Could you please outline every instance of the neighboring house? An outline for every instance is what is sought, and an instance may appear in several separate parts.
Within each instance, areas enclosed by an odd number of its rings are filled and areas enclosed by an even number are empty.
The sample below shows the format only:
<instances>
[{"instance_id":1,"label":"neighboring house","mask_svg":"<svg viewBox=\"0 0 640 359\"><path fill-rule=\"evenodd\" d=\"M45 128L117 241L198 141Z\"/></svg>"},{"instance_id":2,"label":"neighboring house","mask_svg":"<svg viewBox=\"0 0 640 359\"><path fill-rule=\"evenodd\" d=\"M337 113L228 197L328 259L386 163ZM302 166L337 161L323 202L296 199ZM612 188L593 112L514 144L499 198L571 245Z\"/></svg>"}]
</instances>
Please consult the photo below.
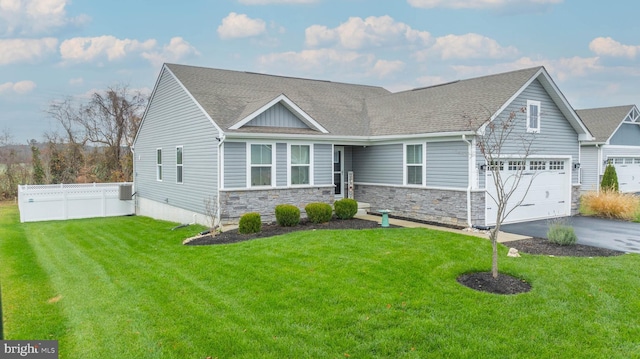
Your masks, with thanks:
<instances>
[{"instance_id":1,"label":"neighboring house","mask_svg":"<svg viewBox=\"0 0 640 359\"><path fill-rule=\"evenodd\" d=\"M581 153L581 175L582 191L599 191L599 185L607 163L612 163L616 168L620 192L640 192L640 110L634 105L612 107L576 110L576 112L594 136L595 140L582 142Z\"/></svg>"},{"instance_id":2,"label":"neighboring house","mask_svg":"<svg viewBox=\"0 0 640 359\"><path fill-rule=\"evenodd\" d=\"M505 148L503 170L508 174L522 157L521 134L536 133L526 174L538 173L525 201L506 221L511 222L570 215L577 211L579 188L579 141L592 139L591 135L543 67L527 69L397 93L375 87L170 64L165 64L161 71L135 141L135 186L138 214L180 222L204 222L205 200L217 203L221 222L236 222L243 213L255 211L261 213L263 220L272 220L276 204L290 203L302 208L309 202L332 202L347 195L347 173L353 172L355 200L371 204L371 212L390 208L394 215L456 225L492 225L495 220L495 205L486 193L495 190L475 139L487 118L499 122L513 112L518 114L513 137Z\"/></svg>"}]
</instances>

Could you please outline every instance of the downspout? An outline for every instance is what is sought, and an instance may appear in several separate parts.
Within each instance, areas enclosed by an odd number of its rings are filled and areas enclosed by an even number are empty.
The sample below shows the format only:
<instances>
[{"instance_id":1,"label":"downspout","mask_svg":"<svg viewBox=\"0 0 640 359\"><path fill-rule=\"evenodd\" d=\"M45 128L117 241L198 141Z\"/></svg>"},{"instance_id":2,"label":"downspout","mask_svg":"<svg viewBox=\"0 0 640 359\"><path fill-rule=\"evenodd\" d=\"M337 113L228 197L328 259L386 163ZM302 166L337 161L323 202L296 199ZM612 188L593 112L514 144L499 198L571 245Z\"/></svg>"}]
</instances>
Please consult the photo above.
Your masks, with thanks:
<instances>
[{"instance_id":1,"label":"downspout","mask_svg":"<svg viewBox=\"0 0 640 359\"><path fill-rule=\"evenodd\" d=\"M467 198L467 224L470 229L472 227L471 216L471 194L472 182L473 176L472 169L474 165L471 161L472 159L472 143L466 139L466 135L464 133L462 136L462 140L467 143L468 147L468 162L469 160L468 169L468 185L466 190Z\"/></svg>"},{"instance_id":2,"label":"downspout","mask_svg":"<svg viewBox=\"0 0 640 359\"><path fill-rule=\"evenodd\" d=\"M222 156L221 152L222 146L226 137L223 132L215 139L218 140L217 171L218 171L217 178L217 194L216 198L217 204L217 211L216 218L218 226L221 228L221 212L220 191L222 184Z\"/></svg>"},{"instance_id":3,"label":"downspout","mask_svg":"<svg viewBox=\"0 0 640 359\"><path fill-rule=\"evenodd\" d=\"M597 157L596 179L596 193L599 194L600 192L600 174L602 171L603 164L602 159L602 155L599 143L595 145L596 149Z\"/></svg>"}]
</instances>

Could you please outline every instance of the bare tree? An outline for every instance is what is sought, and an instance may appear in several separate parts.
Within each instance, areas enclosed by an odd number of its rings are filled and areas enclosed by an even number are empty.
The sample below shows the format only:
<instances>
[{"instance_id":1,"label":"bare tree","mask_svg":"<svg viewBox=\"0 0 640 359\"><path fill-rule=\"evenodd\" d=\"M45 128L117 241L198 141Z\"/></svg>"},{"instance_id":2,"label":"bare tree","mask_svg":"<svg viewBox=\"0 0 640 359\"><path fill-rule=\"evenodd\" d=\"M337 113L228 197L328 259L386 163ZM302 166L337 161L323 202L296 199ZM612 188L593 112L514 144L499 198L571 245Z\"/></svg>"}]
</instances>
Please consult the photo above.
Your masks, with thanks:
<instances>
[{"instance_id":1,"label":"bare tree","mask_svg":"<svg viewBox=\"0 0 640 359\"><path fill-rule=\"evenodd\" d=\"M84 152L86 145L90 144L98 146L100 150L93 153L92 160L99 160L95 165L93 178L103 179L102 173L109 176L103 180L127 181L132 179L133 161L130 149L140 124L142 115L148 99L138 91L132 91L122 84L109 88L103 92L96 92L92 94L90 100L85 103L78 103L71 98L51 103L48 112L51 117L61 126L64 133L64 141L72 153L72 158L77 159L77 151ZM80 175L83 165L77 164L76 171L76 176ZM91 177L84 168L81 177L86 178Z\"/></svg>"},{"instance_id":2,"label":"bare tree","mask_svg":"<svg viewBox=\"0 0 640 359\"><path fill-rule=\"evenodd\" d=\"M495 226L490 229L490 238L492 245L492 274L493 278L498 278L498 253L497 249L498 237L502 223L525 199L536 174L524 175L527 165L527 160L532 152L532 145L535 138L535 133L514 133L514 129L518 128L519 114L526 113L526 108L516 111L510 112L506 118L486 119L481 127L481 132L476 139L478 149L483 156L486 164L486 170L490 172L496 190L495 195L487 191L487 195L491 198L497 207ZM507 156L517 156L511 162L509 171L505 173L504 168ZM524 191L519 191L520 187L524 185Z\"/></svg>"},{"instance_id":3,"label":"bare tree","mask_svg":"<svg viewBox=\"0 0 640 359\"><path fill-rule=\"evenodd\" d=\"M205 214L210 225L210 232L212 236L215 236L220 228L219 223L219 218L218 216L219 212L219 208L217 202L215 198L210 196L204 199Z\"/></svg>"}]
</instances>

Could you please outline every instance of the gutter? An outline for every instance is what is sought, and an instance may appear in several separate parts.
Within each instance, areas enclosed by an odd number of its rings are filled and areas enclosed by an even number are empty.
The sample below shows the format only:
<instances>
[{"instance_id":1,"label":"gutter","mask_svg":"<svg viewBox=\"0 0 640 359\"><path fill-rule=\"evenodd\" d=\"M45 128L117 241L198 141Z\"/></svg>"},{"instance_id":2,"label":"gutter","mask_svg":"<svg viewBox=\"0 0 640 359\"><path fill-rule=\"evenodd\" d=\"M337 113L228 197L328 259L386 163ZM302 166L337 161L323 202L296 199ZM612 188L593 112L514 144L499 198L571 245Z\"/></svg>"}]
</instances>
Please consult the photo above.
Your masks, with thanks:
<instances>
[{"instance_id":1,"label":"gutter","mask_svg":"<svg viewBox=\"0 0 640 359\"><path fill-rule=\"evenodd\" d=\"M215 138L218 140L218 149L217 168L218 166L217 173L218 171L217 178L217 190L216 197L217 213L216 218L219 227L221 224L221 218L220 195L220 191L222 183L222 156L221 152L222 146L226 138L225 134L221 130L218 137Z\"/></svg>"},{"instance_id":2,"label":"gutter","mask_svg":"<svg viewBox=\"0 0 640 359\"><path fill-rule=\"evenodd\" d=\"M471 161L472 157L472 142L468 141L465 134L462 134L462 140L468 144L468 157L469 161L468 170L468 185L466 190L467 198L467 224L470 229L472 227L471 216L471 196L472 180L473 176L472 169L474 165Z\"/></svg>"}]
</instances>

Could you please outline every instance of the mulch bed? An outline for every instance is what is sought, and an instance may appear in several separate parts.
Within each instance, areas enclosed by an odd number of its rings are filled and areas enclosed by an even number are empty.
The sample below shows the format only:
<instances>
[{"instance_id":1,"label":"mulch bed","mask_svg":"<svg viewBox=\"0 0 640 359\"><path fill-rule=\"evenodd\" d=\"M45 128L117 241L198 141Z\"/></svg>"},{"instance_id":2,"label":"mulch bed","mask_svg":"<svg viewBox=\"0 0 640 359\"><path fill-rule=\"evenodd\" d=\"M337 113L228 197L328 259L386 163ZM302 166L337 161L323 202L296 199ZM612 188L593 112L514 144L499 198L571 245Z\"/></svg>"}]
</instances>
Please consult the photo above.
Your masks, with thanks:
<instances>
[{"instance_id":1,"label":"mulch bed","mask_svg":"<svg viewBox=\"0 0 640 359\"><path fill-rule=\"evenodd\" d=\"M354 230L374 228L381 228L378 222L353 218L348 220L334 219L327 223L317 224L302 220L298 226L292 227L283 227L273 223L263 224L261 232L253 234L240 234L237 229L223 232L213 236L207 234L189 239L184 242L185 245L215 245L236 243L258 238L269 237L299 231L325 229L347 229ZM537 238L532 238L502 243L507 247L514 248L523 253L554 256L591 257L614 256L624 254L623 252L602 248L583 245L562 246L554 244L545 239ZM530 285L523 280L506 274L499 274L498 278L494 278L490 272L465 273L457 278L458 282L472 289L497 294L515 294L527 292L531 289ZM390 225L391 229L398 226Z\"/></svg>"}]
</instances>

